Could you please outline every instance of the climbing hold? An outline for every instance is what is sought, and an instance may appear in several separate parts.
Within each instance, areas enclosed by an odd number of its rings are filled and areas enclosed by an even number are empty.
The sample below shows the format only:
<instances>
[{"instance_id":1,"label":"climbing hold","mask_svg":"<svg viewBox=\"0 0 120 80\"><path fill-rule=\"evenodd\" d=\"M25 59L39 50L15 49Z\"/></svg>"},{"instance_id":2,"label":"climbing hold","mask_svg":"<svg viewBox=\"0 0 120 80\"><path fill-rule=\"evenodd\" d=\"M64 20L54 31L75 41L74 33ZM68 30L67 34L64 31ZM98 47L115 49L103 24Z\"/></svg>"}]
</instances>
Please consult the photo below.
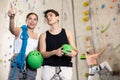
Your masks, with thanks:
<instances>
[{"instance_id":1,"label":"climbing hold","mask_svg":"<svg viewBox=\"0 0 120 80\"><path fill-rule=\"evenodd\" d=\"M117 20L115 19L117 18L113 18L113 21Z\"/></svg>"},{"instance_id":2,"label":"climbing hold","mask_svg":"<svg viewBox=\"0 0 120 80\"><path fill-rule=\"evenodd\" d=\"M88 17L83 17L82 20L83 22L87 22L88 21Z\"/></svg>"},{"instance_id":3,"label":"climbing hold","mask_svg":"<svg viewBox=\"0 0 120 80\"><path fill-rule=\"evenodd\" d=\"M113 9L113 5L110 5L110 9Z\"/></svg>"},{"instance_id":4,"label":"climbing hold","mask_svg":"<svg viewBox=\"0 0 120 80\"><path fill-rule=\"evenodd\" d=\"M101 6L101 9L104 9L105 7L105 5L103 3Z\"/></svg>"},{"instance_id":5,"label":"climbing hold","mask_svg":"<svg viewBox=\"0 0 120 80\"><path fill-rule=\"evenodd\" d=\"M87 78L89 74L90 73L86 73L83 75Z\"/></svg>"},{"instance_id":6,"label":"climbing hold","mask_svg":"<svg viewBox=\"0 0 120 80\"><path fill-rule=\"evenodd\" d=\"M102 28L100 32L103 33L109 28L111 24L108 24L105 28L102 24Z\"/></svg>"},{"instance_id":7,"label":"climbing hold","mask_svg":"<svg viewBox=\"0 0 120 80\"><path fill-rule=\"evenodd\" d=\"M102 28L100 32L103 33L106 31L103 29Z\"/></svg>"},{"instance_id":8,"label":"climbing hold","mask_svg":"<svg viewBox=\"0 0 120 80\"><path fill-rule=\"evenodd\" d=\"M85 1L83 4L84 7L87 7L89 5L88 1Z\"/></svg>"},{"instance_id":9,"label":"climbing hold","mask_svg":"<svg viewBox=\"0 0 120 80\"><path fill-rule=\"evenodd\" d=\"M113 4L116 0L112 0Z\"/></svg>"},{"instance_id":10,"label":"climbing hold","mask_svg":"<svg viewBox=\"0 0 120 80\"><path fill-rule=\"evenodd\" d=\"M2 60L0 60L0 63L2 63Z\"/></svg>"},{"instance_id":11,"label":"climbing hold","mask_svg":"<svg viewBox=\"0 0 120 80\"><path fill-rule=\"evenodd\" d=\"M108 34L106 34L105 37L108 37Z\"/></svg>"},{"instance_id":12,"label":"climbing hold","mask_svg":"<svg viewBox=\"0 0 120 80\"><path fill-rule=\"evenodd\" d=\"M80 57L81 60L85 60L86 58L85 54L83 53Z\"/></svg>"},{"instance_id":13,"label":"climbing hold","mask_svg":"<svg viewBox=\"0 0 120 80\"><path fill-rule=\"evenodd\" d=\"M88 10L84 10L83 14L84 12L84 15L88 15L89 13L89 11Z\"/></svg>"},{"instance_id":14,"label":"climbing hold","mask_svg":"<svg viewBox=\"0 0 120 80\"><path fill-rule=\"evenodd\" d=\"M86 29L87 30L91 30L91 26L87 26Z\"/></svg>"}]
</instances>

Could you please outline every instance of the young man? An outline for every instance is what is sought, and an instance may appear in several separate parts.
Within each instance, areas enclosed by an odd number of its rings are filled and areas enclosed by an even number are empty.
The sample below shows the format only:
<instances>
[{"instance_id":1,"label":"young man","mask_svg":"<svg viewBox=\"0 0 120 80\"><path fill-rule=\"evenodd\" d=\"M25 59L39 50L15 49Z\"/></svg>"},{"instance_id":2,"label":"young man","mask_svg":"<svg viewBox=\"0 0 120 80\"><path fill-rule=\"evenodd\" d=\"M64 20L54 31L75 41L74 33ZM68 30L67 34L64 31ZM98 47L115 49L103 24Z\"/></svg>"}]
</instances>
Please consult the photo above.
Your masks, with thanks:
<instances>
[{"instance_id":1,"label":"young man","mask_svg":"<svg viewBox=\"0 0 120 80\"><path fill-rule=\"evenodd\" d=\"M24 24L24 29L23 29L20 27L15 27L14 21L15 19L15 15L12 5L11 8L8 12L8 15L10 19L9 28L10 32L15 36L14 49L14 54L11 60L12 61L11 63L9 76L8 80L35 80L36 78L37 70L33 70L31 69L27 66L26 65L26 58L25 58L28 54L30 51L35 50L38 48L38 37L37 33L34 32L34 30L36 26L38 21L38 17L36 13L29 13L26 17L26 27ZM19 61L25 65L23 66L22 64L19 68L18 66L16 62L16 61L15 61L12 59L15 59L16 57L17 55L17 63ZM25 50L25 46L24 46L25 52L22 51L24 51L22 47L24 44L25 45L26 42L23 41L23 37L26 41L27 38L27 43L26 48ZM25 56L24 56L21 54L25 53ZM18 56L19 56L19 60L18 57ZM14 63L13 65L13 62L14 61ZM18 55L20 55L22 56L20 56ZM24 35L26 36L23 36ZM22 69L23 68L25 69Z\"/></svg>"},{"instance_id":2,"label":"young man","mask_svg":"<svg viewBox=\"0 0 120 80\"><path fill-rule=\"evenodd\" d=\"M86 60L89 67L89 73L88 80L94 80L94 75L98 72L104 68L105 68L110 72L112 72L112 68L110 66L107 61L105 61L100 64L97 63L97 59L101 56L99 55L102 55L107 48L108 46L108 44L106 44L104 48L97 53L94 53L94 49L90 47L91 42L91 38L88 36L89 37L85 37L85 40L84 38L86 52L85 54L86 56Z\"/></svg>"},{"instance_id":3,"label":"young man","mask_svg":"<svg viewBox=\"0 0 120 80\"><path fill-rule=\"evenodd\" d=\"M38 39L40 40L39 43L39 49L42 54L44 58L43 68L41 73L42 79L40 80L57 80L56 77L58 77L58 80L71 80L72 76L72 65L71 58L76 56L77 54L77 49L76 47L74 38L71 32L72 31L70 31L59 26L59 13L56 11L52 9L49 9L44 12L46 21L50 27L51 28L47 31L41 34L40 38ZM71 50L69 54L64 54L61 47L62 47L63 44L69 44L73 46L74 50Z\"/></svg>"}]
</instances>

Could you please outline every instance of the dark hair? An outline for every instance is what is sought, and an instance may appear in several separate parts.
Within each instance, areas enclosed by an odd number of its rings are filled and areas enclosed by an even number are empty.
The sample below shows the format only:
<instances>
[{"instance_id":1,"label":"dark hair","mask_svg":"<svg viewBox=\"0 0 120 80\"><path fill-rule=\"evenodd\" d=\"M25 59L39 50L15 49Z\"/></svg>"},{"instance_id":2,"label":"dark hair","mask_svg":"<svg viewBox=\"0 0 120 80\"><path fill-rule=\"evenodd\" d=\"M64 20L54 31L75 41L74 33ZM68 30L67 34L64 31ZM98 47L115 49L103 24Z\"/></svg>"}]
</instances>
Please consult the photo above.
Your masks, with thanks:
<instances>
[{"instance_id":1,"label":"dark hair","mask_svg":"<svg viewBox=\"0 0 120 80\"><path fill-rule=\"evenodd\" d=\"M47 13L51 12L55 14L57 16L59 16L59 13L53 9L49 9L45 11L44 14L45 19L47 14Z\"/></svg>"},{"instance_id":2,"label":"dark hair","mask_svg":"<svg viewBox=\"0 0 120 80\"><path fill-rule=\"evenodd\" d=\"M91 53L87 51L86 51L87 54Z\"/></svg>"},{"instance_id":3,"label":"dark hair","mask_svg":"<svg viewBox=\"0 0 120 80\"><path fill-rule=\"evenodd\" d=\"M36 13L30 12L32 13L28 13L26 17L26 19L31 15L35 15L37 18L38 21L38 15Z\"/></svg>"},{"instance_id":4,"label":"dark hair","mask_svg":"<svg viewBox=\"0 0 120 80\"><path fill-rule=\"evenodd\" d=\"M86 51L87 54L90 54L91 50L91 48L87 48Z\"/></svg>"}]
</instances>

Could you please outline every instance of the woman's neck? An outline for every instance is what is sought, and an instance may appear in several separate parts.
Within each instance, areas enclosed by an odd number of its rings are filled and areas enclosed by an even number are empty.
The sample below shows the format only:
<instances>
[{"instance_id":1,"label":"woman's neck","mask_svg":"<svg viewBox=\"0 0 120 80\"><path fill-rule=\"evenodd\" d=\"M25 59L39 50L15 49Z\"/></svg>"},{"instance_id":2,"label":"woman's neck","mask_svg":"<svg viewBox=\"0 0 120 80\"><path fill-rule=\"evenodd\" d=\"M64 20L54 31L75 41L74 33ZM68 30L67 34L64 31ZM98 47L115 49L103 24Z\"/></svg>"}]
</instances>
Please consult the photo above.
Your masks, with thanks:
<instances>
[{"instance_id":1,"label":"woman's neck","mask_svg":"<svg viewBox=\"0 0 120 80\"><path fill-rule=\"evenodd\" d=\"M33 33L34 33L34 29L29 29L28 27L28 32Z\"/></svg>"}]
</instances>

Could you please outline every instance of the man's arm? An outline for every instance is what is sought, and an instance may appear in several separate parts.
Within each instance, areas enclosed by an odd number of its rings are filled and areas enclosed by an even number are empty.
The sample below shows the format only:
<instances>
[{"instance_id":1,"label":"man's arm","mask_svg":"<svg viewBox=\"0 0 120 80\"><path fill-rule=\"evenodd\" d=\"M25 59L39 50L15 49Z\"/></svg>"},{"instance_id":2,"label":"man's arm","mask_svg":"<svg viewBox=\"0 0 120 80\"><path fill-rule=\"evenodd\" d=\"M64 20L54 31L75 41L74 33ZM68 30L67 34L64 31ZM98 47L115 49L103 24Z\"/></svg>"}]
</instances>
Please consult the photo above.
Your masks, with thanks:
<instances>
[{"instance_id":1,"label":"man's arm","mask_svg":"<svg viewBox=\"0 0 120 80\"><path fill-rule=\"evenodd\" d=\"M39 38L39 49L38 50L43 54L41 55L45 58L47 58L54 55L61 56L63 55L62 52L61 48L60 48L56 50L46 51L46 42L45 41L46 37L46 33L42 33Z\"/></svg>"},{"instance_id":2,"label":"man's arm","mask_svg":"<svg viewBox=\"0 0 120 80\"><path fill-rule=\"evenodd\" d=\"M97 55L99 58L101 54L102 55L109 45L109 44L106 43L104 48L97 53Z\"/></svg>"},{"instance_id":3,"label":"man's arm","mask_svg":"<svg viewBox=\"0 0 120 80\"><path fill-rule=\"evenodd\" d=\"M65 54L68 56L73 57L77 55L78 53L77 47L76 47L75 43L75 39L71 31L66 29L66 32L69 43L74 49L73 51L72 49L70 54Z\"/></svg>"}]
</instances>

